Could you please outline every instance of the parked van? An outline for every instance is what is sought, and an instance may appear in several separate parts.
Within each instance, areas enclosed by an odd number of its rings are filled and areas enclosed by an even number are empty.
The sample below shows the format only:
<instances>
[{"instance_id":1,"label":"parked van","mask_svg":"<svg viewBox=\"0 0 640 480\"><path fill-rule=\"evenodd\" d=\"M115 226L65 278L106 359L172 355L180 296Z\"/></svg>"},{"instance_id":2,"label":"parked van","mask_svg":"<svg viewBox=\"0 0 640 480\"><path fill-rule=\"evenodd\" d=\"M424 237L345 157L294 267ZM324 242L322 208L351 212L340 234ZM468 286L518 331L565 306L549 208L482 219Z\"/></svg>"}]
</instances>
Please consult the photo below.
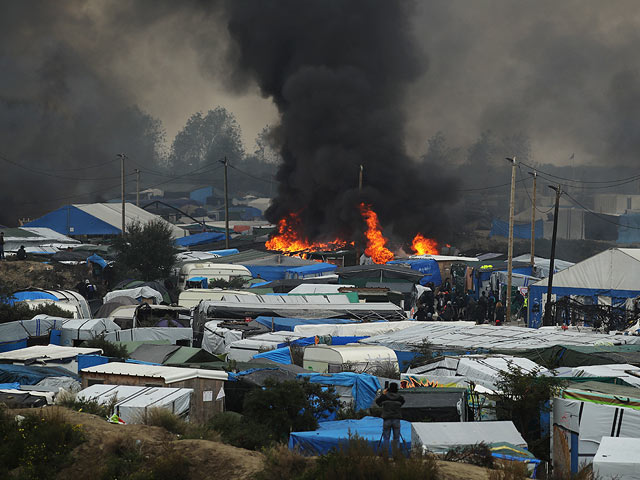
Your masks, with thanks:
<instances>
[{"instance_id":1,"label":"parked van","mask_svg":"<svg viewBox=\"0 0 640 480\"><path fill-rule=\"evenodd\" d=\"M213 281L218 280L230 281L237 278L240 278L248 281L253 278L251 272L245 267L241 265L229 264L222 264L207 262L201 263L187 263L182 266L179 273L179 286L180 290L187 290L190 279L197 279L197 283L202 284L203 277L209 284Z\"/></svg>"},{"instance_id":2,"label":"parked van","mask_svg":"<svg viewBox=\"0 0 640 480\"><path fill-rule=\"evenodd\" d=\"M255 295L254 293L244 290L228 290L216 288L217 289L207 289L197 288L195 289L186 289L179 294L178 304L180 307L191 308L197 306L202 300L211 301L220 301L224 295L234 294L232 295Z\"/></svg>"},{"instance_id":3,"label":"parked van","mask_svg":"<svg viewBox=\"0 0 640 480\"><path fill-rule=\"evenodd\" d=\"M363 345L359 344L335 345L323 345L307 346L304 351L303 360L303 366L305 370L321 373L338 373L346 370L361 373L369 373L380 367L388 367L398 369L398 362L396 354L392 349L382 346Z\"/></svg>"}]
</instances>

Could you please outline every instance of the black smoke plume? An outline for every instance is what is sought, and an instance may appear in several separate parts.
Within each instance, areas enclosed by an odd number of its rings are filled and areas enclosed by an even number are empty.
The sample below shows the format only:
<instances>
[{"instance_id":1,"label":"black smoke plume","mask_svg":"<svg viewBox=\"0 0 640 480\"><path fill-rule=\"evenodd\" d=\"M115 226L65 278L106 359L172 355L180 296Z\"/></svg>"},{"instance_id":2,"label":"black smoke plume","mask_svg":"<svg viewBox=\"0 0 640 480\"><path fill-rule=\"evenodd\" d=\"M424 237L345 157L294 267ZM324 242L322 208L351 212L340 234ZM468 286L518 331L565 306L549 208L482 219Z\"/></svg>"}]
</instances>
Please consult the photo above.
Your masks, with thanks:
<instances>
[{"instance_id":1,"label":"black smoke plume","mask_svg":"<svg viewBox=\"0 0 640 480\"><path fill-rule=\"evenodd\" d=\"M299 212L307 237L318 241L332 237L353 238L364 225L357 206L360 201L370 203L378 214L386 233L405 241L420 231L429 236L438 236L446 223L439 206L450 199L449 182L440 178L435 167L415 164L404 151L405 123L404 95L407 88L426 69L426 62L416 47L409 20L413 10L409 3L382 0L278 1L252 2L232 1L227 4L228 30L236 45L231 53L240 84L248 77L256 80L264 95L273 99L282 117L277 131L282 147L283 163L278 173L279 188L277 196L267 213L268 220L275 222L292 212ZM363 194L357 192L360 165L364 168Z\"/></svg>"}]
</instances>

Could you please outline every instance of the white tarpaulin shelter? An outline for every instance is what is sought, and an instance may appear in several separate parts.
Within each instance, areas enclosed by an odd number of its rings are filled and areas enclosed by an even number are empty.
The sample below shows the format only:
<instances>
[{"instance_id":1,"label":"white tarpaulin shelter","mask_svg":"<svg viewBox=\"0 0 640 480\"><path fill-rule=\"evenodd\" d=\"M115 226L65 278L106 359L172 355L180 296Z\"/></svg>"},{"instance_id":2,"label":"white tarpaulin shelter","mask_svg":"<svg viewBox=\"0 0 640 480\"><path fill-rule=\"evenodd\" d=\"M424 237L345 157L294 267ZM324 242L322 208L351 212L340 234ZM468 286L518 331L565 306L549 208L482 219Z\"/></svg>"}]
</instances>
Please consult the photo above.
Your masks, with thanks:
<instances>
[{"instance_id":1,"label":"white tarpaulin shelter","mask_svg":"<svg viewBox=\"0 0 640 480\"><path fill-rule=\"evenodd\" d=\"M453 447L473 445L481 442L488 443L506 442L527 449L527 443L517 430L511 421L489 421L485 422L433 422L428 423L412 422L412 435L411 442L412 446L422 445L423 450L438 453L444 453Z\"/></svg>"},{"instance_id":2,"label":"white tarpaulin shelter","mask_svg":"<svg viewBox=\"0 0 640 480\"><path fill-rule=\"evenodd\" d=\"M101 404L108 404L116 398L115 413L127 423L143 423L150 408L160 408L165 409L181 417L188 417L193 389L187 388L151 387L95 384L77 393L76 398L80 400L93 400Z\"/></svg>"},{"instance_id":3,"label":"white tarpaulin shelter","mask_svg":"<svg viewBox=\"0 0 640 480\"><path fill-rule=\"evenodd\" d=\"M289 295L312 294L338 294L340 288L354 287L354 285L336 284L323 284L307 283L303 283L289 291Z\"/></svg>"},{"instance_id":4,"label":"white tarpaulin shelter","mask_svg":"<svg viewBox=\"0 0 640 480\"><path fill-rule=\"evenodd\" d=\"M625 438L603 437L597 452L593 460L593 469L594 475L598 478L610 478L618 480L640 480L640 456L637 455L640 450L640 438Z\"/></svg>"},{"instance_id":5,"label":"white tarpaulin shelter","mask_svg":"<svg viewBox=\"0 0 640 480\"><path fill-rule=\"evenodd\" d=\"M277 348L279 344L283 344L301 338L305 338L305 336L292 332L281 331L283 332L272 332L256 335L249 338L236 341L232 343L228 346L228 359L244 362L248 362L258 353Z\"/></svg>"},{"instance_id":6,"label":"white tarpaulin shelter","mask_svg":"<svg viewBox=\"0 0 640 480\"><path fill-rule=\"evenodd\" d=\"M75 341L89 340L111 332L119 331L120 327L116 323L109 319L70 319L61 326L60 346L74 346Z\"/></svg>"},{"instance_id":7,"label":"white tarpaulin shelter","mask_svg":"<svg viewBox=\"0 0 640 480\"><path fill-rule=\"evenodd\" d=\"M379 346L371 346L359 344L349 344L345 345L323 345L307 346L304 350L303 369L321 373L334 373L342 371L344 366L348 365L357 373L363 373L380 366L389 364L394 366L397 370L398 366L397 356L394 351L385 347Z\"/></svg>"},{"instance_id":8,"label":"white tarpaulin shelter","mask_svg":"<svg viewBox=\"0 0 640 480\"><path fill-rule=\"evenodd\" d=\"M405 329L418 324L418 322L408 321L384 322L370 322L350 324L328 324L296 325L293 332L306 336L322 335L341 336L369 336L392 332ZM469 322L470 326L476 322Z\"/></svg>"},{"instance_id":9,"label":"white tarpaulin shelter","mask_svg":"<svg viewBox=\"0 0 640 480\"><path fill-rule=\"evenodd\" d=\"M142 298L153 298L156 304L160 304L163 300L162 294L156 290L150 287L146 286L139 287L130 289L116 290L108 293L104 296L103 302L106 303L115 298L122 296L132 298L138 300Z\"/></svg>"},{"instance_id":10,"label":"white tarpaulin shelter","mask_svg":"<svg viewBox=\"0 0 640 480\"><path fill-rule=\"evenodd\" d=\"M511 326L469 325L467 321L459 324L444 322L416 322L415 326L395 332L378 335L370 338L361 340L360 343L383 345L398 351L412 351L426 338L436 349L441 347L463 349L467 351L473 351L477 349L490 349L513 350L540 348L558 345L600 345L633 344L640 343L640 337L625 335L608 335L592 333L586 333L570 330L564 331L560 329L542 331L530 328Z\"/></svg>"},{"instance_id":11,"label":"white tarpaulin shelter","mask_svg":"<svg viewBox=\"0 0 640 480\"><path fill-rule=\"evenodd\" d=\"M168 340L173 344L181 340L188 341L190 346L193 339L193 328L155 327L144 327L139 328L119 330L105 335L105 340L112 341L121 341L125 342L136 341L164 340Z\"/></svg>"},{"instance_id":12,"label":"white tarpaulin shelter","mask_svg":"<svg viewBox=\"0 0 640 480\"><path fill-rule=\"evenodd\" d=\"M226 353L231 344L243 338L243 332L240 330L230 329L217 326L222 321L211 321L206 323L205 322L201 348L210 353L217 354Z\"/></svg>"},{"instance_id":13,"label":"white tarpaulin shelter","mask_svg":"<svg viewBox=\"0 0 640 480\"><path fill-rule=\"evenodd\" d=\"M535 274L541 278L545 278L548 277L550 268L550 259L535 256L534 258ZM574 263L555 258L554 261L554 274L575 265ZM524 254L512 259L514 263L523 263L530 264L530 254Z\"/></svg>"},{"instance_id":14,"label":"white tarpaulin shelter","mask_svg":"<svg viewBox=\"0 0 640 480\"><path fill-rule=\"evenodd\" d=\"M57 366L65 368L73 373L77 373L77 356L81 354L102 354L102 350L98 348L65 347L54 345L38 345L0 353L0 363L6 363L21 364L39 366Z\"/></svg>"},{"instance_id":15,"label":"white tarpaulin shelter","mask_svg":"<svg viewBox=\"0 0 640 480\"><path fill-rule=\"evenodd\" d=\"M553 294L557 298L568 296L590 297L593 304L600 304L603 300L612 305L625 304L627 299L636 297L640 295L640 249L620 248L612 248L576 264L554 275L553 284ZM529 287L529 325L536 328L540 326L543 312L543 308L536 312L531 312L531 308L535 302L544 308L543 295L547 293L548 279L544 278Z\"/></svg>"},{"instance_id":16,"label":"white tarpaulin shelter","mask_svg":"<svg viewBox=\"0 0 640 480\"><path fill-rule=\"evenodd\" d=\"M541 375L549 371L529 359L504 355L467 355L460 357L447 356L438 361L415 368L410 368L406 374L423 374L430 378L454 376L461 376L467 380L483 386L493 391L499 390L496 384L500 379L500 372L509 372L512 367L518 367L525 372L530 372L539 368Z\"/></svg>"},{"instance_id":17,"label":"white tarpaulin shelter","mask_svg":"<svg viewBox=\"0 0 640 480\"><path fill-rule=\"evenodd\" d=\"M562 376L567 377L614 377L619 378L636 387L640 387L640 367L629 364L611 364L607 365L597 365L576 367L560 375Z\"/></svg>"}]
</instances>

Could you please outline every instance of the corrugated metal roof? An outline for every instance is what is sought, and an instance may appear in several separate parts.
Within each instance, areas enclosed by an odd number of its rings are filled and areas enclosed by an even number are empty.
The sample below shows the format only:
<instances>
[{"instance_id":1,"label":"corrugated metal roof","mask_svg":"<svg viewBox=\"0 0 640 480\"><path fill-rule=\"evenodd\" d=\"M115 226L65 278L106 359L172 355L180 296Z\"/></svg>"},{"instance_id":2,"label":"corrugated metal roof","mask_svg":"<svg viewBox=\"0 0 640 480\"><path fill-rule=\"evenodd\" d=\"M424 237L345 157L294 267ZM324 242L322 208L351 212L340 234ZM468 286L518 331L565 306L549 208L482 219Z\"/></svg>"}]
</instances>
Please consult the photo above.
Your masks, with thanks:
<instances>
[{"instance_id":1,"label":"corrugated metal roof","mask_svg":"<svg viewBox=\"0 0 640 480\"><path fill-rule=\"evenodd\" d=\"M38 361L55 360L61 360L73 358L80 354L101 354L103 350L95 348L65 347L54 345L41 346L34 346L12 351L0 353L0 361L23 361L34 360Z\"/></svg>"},{"instance_id":2,"label":"corrugated metal roof","mask_svg":"<svg viewBox=\"0 0 640 480\"><path fill-rule=\"evenodd\" d=\"M227 373L223 371L161 366L146 365L133 363L111 362L106 364L91 367L81 370L81 373L94 373L158 378L162 378L168 384L195 378L209 379L226 381L228 377Z\"/></svg>"}]
</instances>

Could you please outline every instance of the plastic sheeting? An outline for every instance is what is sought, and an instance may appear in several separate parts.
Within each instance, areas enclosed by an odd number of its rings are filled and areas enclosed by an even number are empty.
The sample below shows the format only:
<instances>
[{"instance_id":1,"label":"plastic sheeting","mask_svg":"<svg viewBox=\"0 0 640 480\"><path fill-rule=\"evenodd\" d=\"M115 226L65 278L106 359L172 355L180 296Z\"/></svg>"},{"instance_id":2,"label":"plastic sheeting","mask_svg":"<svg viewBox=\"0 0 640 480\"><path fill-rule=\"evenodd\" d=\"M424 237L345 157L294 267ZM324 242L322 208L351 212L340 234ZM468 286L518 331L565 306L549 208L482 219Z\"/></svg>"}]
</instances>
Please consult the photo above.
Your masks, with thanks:
<instances>
[{"instance_id":1,"label":"plastic sheeting","mask_svg":"<svg viewBox=\"0 0 640 480\"><path fill-rule=\"evenodd\" d=\"M194 234L179 238L175 239L175 244L183 247L187 247L205 244L221 241L225 239L225 234L216 232L204 232L200 233Z\"/></svg>"},{"instance_id":2,"label":"plastic sheeting","mask_svg":"<svg viewBox=\"0 0 640 480\"><path fill-rule=\"evenodd\" d=\"M278 348L265 352L263 352L253 356L254 359L266 359L271 360L277 363L288 365L292 364L291 353L289 346L285 347Z\"/></svg>"},{"instance_id":3,"label":"plastic sheeting","mask_svg":"<svg viewBox=\"0 0 640 480\"><path fill-rule=\"evenodd\" d=\"M104 297L104 303L106 303L117 297L123 296L135 299L148 298L154 298L156 304L160 304L163 300L162 294L158 291L147 286L142 286L142 287L127 289L119 290L115 290L107 293Z\"/></svg>"},{"instance_id":4,"label":"plastic sheeting","mask_svg":"<svg viewBox=\"0 0 640 480\"><path fill-rule=\"evenodd\" d=\"M189 413L191 397L194 390L189 388L144 387L140 386L106 385L97 384L84 389L77 394L76 398L82 400L94 400L101 404L109 404L115 396L117 400L115 411L119 417L127 423L143 423L149 408L160 408L165 409L179 416L184 417Z\"/></svg>"},{"instance_id":5,"label":"plastic sheeting","mask_svg":"<svg viewBox=\"0 0 640 480\"><path fill-rule=\"evenodd\" d=\"M18 383L22 385L35 385L49 377L67 377L78 380L78 376L73 374L64 368L56 367L49 367L29 366L5 364L0 364L0 383Z\"/></svg>"},{"instance_id":6,"label":"plastic sheeting","mask_svg":"<svg viewBox=\"0 0 640 480\"><path fill-rule=\"evenodd\" d=\"M492 219L492 227L489 236L496 236L509 237L509 222L504 221L497 219ZM523 239L531 239L531 223L521 223L513 225L513 234L514 238ZM544 224L543 220L537 220L535 223L535 238L538 239L544 238L543 231Z\"/></svg>"},{"instance_id":7,"label":"plastic sheeting","mask_svg":"<svg viewBox=\"0 0 640 480\"><path fill-rule=\"evenodd\" d=\"M427 258L422 258L418 259L406 259L387 262L387 264L399 264L408 266L414 270L416 270L425 276L420 280L421 285L429 282L433 282L435 286L440 286L442 282L440 269L438 263L435 259Z\"/></svg>"},{"instance_id":8,"label":"plastic sheeting","mask_svg":"<svg viewBox=\"0 0 640 480\"><path fill-rule=\"evenodd\" d=\"M640 387L640 367L628 364L612 364L608 365L594 365L574 368L561 375L564 377L612 377L619 378L631 385L635 387Z\"/></svg>"},{"instance_id":9,"label":"plastic sheeting","mask_svg":"<svg viewBox=\"0 0 640 480\"><path fill-rule=\"evenodd\" d=\"M331 450L348 444L350 437L356 435L364 439L374 451L380 451L383 419L375 417L365 417L359 420L330 421L321 423L316 431L304 432L291 432L289 440L289 448L299 450L302 454L311 456L327 454ZM401 451L408 453L411 449L411 423L401 420L401 440L399 444Z\"/></svg>"},{"instance_id":10,"label":"plastic sheeting","mask_svg":"<svg viewBox=\"0 0 640 480\"><path fill-rule=\"evenodd\" d=\"M372 375L347 372L331 374L307 373L299 374L297 378L306 378L312 383L317 383L329 386L336 386L351 387L351 395L353 406L356 411L369 408L373 403L378 391L381 387L378 378ZM342 401L348 400L341 398Z\"/></svg>"},{"instance_id":11,"label":"plastic sheeting","mask_svg":"<svg viewBox=\"0 0 640 480\"><path fill-rule=\"evenodd\" d=\"M243 338L243 334L241 330L228 329L218 326L219 321L213 321L205 323L203 337L201 347L208 352L215 354L219 354L226 353L230 345L234 342Z\"/></svg>"},{"instance_id":12,"label":"plastic sheeting","mask_svg":"<svg viewBox=\"0 0 640 480\"><path fill-rule=\"evenodd\" d=\"M107 318L102 319L71 319L67 321L58 329L61 330L60 346L73 346L75 340L89 340L111 332L120 331L120 327L114 322Z\"/></svg>"},{"instance_id":13,"label":"plastic sheeting","mask_svg":"<svg viewBox=\"0 0 640 480\"><path fill-rule=\"evenodd\" d=\"M422 374L435 379L440 376L459 376L494 391L499 390L496 384L500 379L500 373L510 371L510 367L517 366L525 372L531 372L539 368L541 375L549 371L529 359L503 355L488 356L480 355L468 355L460 357L447 357L432 363L408 370L407 374Z\"/></svg>"},{"instance_id":14,"label":"plastic sheeting","mask_svg":"<svg viewBox=\"0 0 640 480\"><path fill-rule=\"evenodd\" d=\"M415 422L411 424L411 442L415 445L421 444L424 451L428 451L436 453L444 453L453 447L474 445L481 442L488 443L507 442L526 449L527 443L517 430L511 421L489 421L487 422L433 422L427 423Z\"/></svg>"},{"instance_id":15,"label":"plastic sheeting","mask_svg":"<svg viewBox=\"0 0 640 480\"><path fill-rule=\"evenodd\" d=\"M419 322L408 320L407 321L364 323L338 324L296 325L293 331L298 334L307 335L356 336L371 336L394 332L418 325ZM471 321L470 325L475 324Z\"/></svg>"},{"instance_id":16,"label":"plastic sheeting","mask_svg":"<svg viewBox=\"0 0 640 480\"><path fill-rule=\"evenodd\" d=\"M348 319L301 319L297 318L275 317L259 316L254 320L270 329L273 328L273 331L294 331L295 327L299 325L311 325L334 324L343 324L356 323L356 320Z\"/></svg>"},{"instance_id":17,"label":"plastic sheeting","mask_svg":"<svg viewBox=\"0 0 640 480\"><path fill-rule=\"evenodd\" d=\"M610 478L620 480L640 480L640 457L637 456L640 449L640 438L625 438L603 437L597 452L593 460L593 467L594 477L599 478Z\"/></svg>"},{"instance_id":18,"label":"plastic sheeting","mask_svg":"<svg viewBox=\"0 0 640 480\"><path fill-rule=\"evenodd\" d=\"M105 335L105 339L109 341L122 341L126 342L133 341L168 340L174 344L180 340L188 340L190 345L193 339L193 331L191 328L151 327L127 329L109 333Z\"/></svg>"},{"instance_id":19,"label":"plastic sheeting","mask_svg":"<svg viewBox=\"0 0 640 480\"><path fill-rule=\"evenodd\" d=\"M292 332L270 332L253 336L249 338L236 341L232 343L228 346L228 359L242 362L246 362L252 360L253 356L266 350L277 348L283 344L306 337Z\"/></svg>"}]
</instances>

